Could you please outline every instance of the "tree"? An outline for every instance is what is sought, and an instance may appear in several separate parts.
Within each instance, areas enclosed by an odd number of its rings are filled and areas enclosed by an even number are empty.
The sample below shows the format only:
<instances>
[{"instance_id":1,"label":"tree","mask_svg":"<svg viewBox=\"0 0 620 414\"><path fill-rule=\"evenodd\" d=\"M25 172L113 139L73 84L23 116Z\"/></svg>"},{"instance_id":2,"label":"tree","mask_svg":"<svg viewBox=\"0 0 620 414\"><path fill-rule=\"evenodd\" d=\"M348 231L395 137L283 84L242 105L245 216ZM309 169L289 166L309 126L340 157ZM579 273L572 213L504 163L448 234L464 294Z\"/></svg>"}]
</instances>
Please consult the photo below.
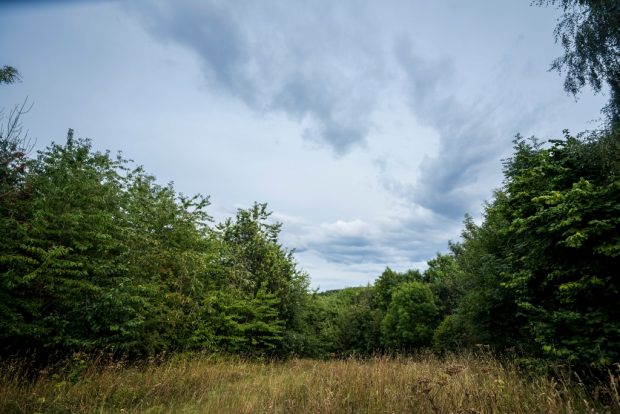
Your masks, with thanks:
<instances>
[{"instance_id":1,"label":"tree","mask_svg":"<svg viewBox=\"0 0 620 414\"><path fill-rule=\"evenodd\" d=\"M393 293L391 301L386 314L381 324L382 340L387 349L398 350L410 350L431 345L433 332L437 325L439 316L432 292L428 285L420 282L408 282L399 286Z\"/></svg>"},{"instance_id":2,"label":"tree","mask_svg":"<svg viewBox=\"0 0 620 414\"><path fill-rule=\"evenodd\" d=\"M620 147L617 132L605 132L600 136L571 137L567 132L563 140L553 140L548 148L518 138L515 143L515 155L505 164L507 202L502 206L502 214L508 221L507 231L513 239L510 261L513 270L507 274L505 285L514 292L521 312L527 317L529 330L540 354L552 359L559 359L581 367L606 368L620 359L620 311L617 305L620 297L620 284L617 275L620 264Z\"/></svg>"},{"instance_id":3,"label":"tree","mask_svg":"<svg viewBox=\"0 0 620 414\"><path fill-rule=\"evenodd\" d=\"M136 356L185 347L193 331L197 328L203 299L214 286L215 263L213 241L206 225L209 218L204 210L209 200L199 196L191 198L177 196L172 186L160 186L139 167L130 171L121 157L112 158L109 154L93 151L90 141L74 138L71 129L65 145L54 144L42 151L36 160L25 160L27 167L12 191L0 205L0 336L5 352L23 349L36 350L38 354L94 349L120 352Z\"/></svg>"},{"instance_id":4,"label":"tree","mask_svg":"<svg viewBox=\"0 0 620 414\"><path fill-rule=\"evenodd\" d=\"M287 250L280 245L278 239L281 227L281 223L269 223L270 214L266 204L255 203L250 209L238 209L235 219L229 219L217 226L215 236L220 244L220 272L218 278L218 288L235 290L237 296L250 300L255 299L260 291L273 295L277 300L277 319L283 321L285 328L280 349L283 353L295 353L298 335L303 329L303 315L307 300L308 284L308 275L297 268L292 252Z\"/></svg>"},{"instance_id":5,"label":"tree","mask_svg":"<svg viewBox=\"0 0 620 414\"><path fill-rule=\"evenodd\" d=\"M478 226L470 216L465 217L461 243L453 246L453 251L462 274L462 284L463 294L459 300L452 323L462 333L461 338L466 340L468 345L482 344L489 345L496 350L500 351L515 344L521 338L523 322L518 310L513 292L505 286L506 276L514 269L508 259L514 248L514 239L504 231L510 222L505 218L503 207L508 199L503 191L496 191L494 200L485 206L482 223Z\"/></svg>"},{"instance_id":6,"label":"tree","mask_svg":"<svg viewBox=\"0 0 620 414\"><path fill-rule=\"evenodd\" d=\"M393 293L401 284L414 281L422 281L422 276L418 270L410 270L403 273L396 272L387 267L381 275L375 280L374 289L375 301L377 308L383 312L387 311L391 301Z\"/></svg>"},{"instance_id":7,"label":"tree","mask_svg":"<svg viewBox=\"0 0 620 414\"><path fill-rule=\"evenodd\" d=\"M277 242L281 224L268 222L269 214L264 204L256 204L213 229L206 209L210 200L202 196L187 197L177 194L172 185L161 186L140 167L130 168L127 160L94 150L90 141L73 137L70 129L65 145L52 144L32 160L20 151L19 143L2 135L0 139L0 348L0 354L29 349L41 356L79 351L105 350L132 356L151 355L165 350L204 349L257 355L298 353L307 348L308 310L308 276L297 268L291 252Z\"/></svg>"},{"instance_id":8,"label":"tree","mask_svg":"<svg viewBox=\"0 0 620 414\"><path fill-rule=\"evenodd\" d=\"M15 68L11 66L5 65L4 67L0 68L0 84L4 83L7 84L13 83L19 80L20 78L19 72Z\"/></svg>"},{"instance_id":9,"label":"tree","mask_svg":"<svg viewBox=\"0 0 620 414\"><path fill-rule=\"evenodd\" d=\"M201 307L204 297L214 291L217 272L217 250L208 225L212 218L205 212L210 200L200 195L189 197L177 194L171 184L163 186L156 183L154 177L145 173L141 166L125 173L124 203L123 210L125 214L127 251L126 264L134 284L143 287L149 316L144 320L141 341L148 349L147 354L169 348L184 348L193 331L200 326Z\"/></svg>"},{"instance_id":10,"label":"tree","mask_svg":"<svg viewBox=\"0 0 620 414\"><path fill-rule=\"evenodd\" d=\"M261 356L271 353L281 347L283 338L284 321L278 317L278 300L274 294L267 293L264 289L260 289L256 296L248 299L231 292L223 290L214 291L203 300L201 320L200 326L194 332L189 342L196 348L219 352L238 353L248 355Z\"/></svg>"},{"instance_id":11,"label":"tree","mask_svg":"<svg viewBox=\"0 0 620 414\"><path fill-rule=\"evenodd\" d=\"M24 186L30 194L27 203L10 207L11 213L4 216L3 224L12 227L12 231L3 235L0 263L2 306L0 314L0 336L4 345L10 348L68 352L79 349L105 348L111 350L135 346L135 331L140 322L141 297L132 287L125 261L127 251L122 206L122 181L117 172L118 163L105 154L92 152L89 142L75 139L70 129L66 145L52 145L31 163Z\"/></svg>"},{"instance_id":12,"label":"tree","mask_svg":"<svg viewBox=\"0 0 620 414\"><path fill-rule=\"evenodd\" d=\"M430 284L432 290L437 303L438 308L443 318L455 312L459 300L463 294L462 281L462 272L454 254L451 254L437 254L437 256L427 262L428 268L424 273L424 281Z\"/></svg>"},{"instance_id":13,"label":"tree","mask_svg":"<svg viewBox=\"0 0 620 414\"><path fill-rule=\"evenodd\" d=\"M381 348L380 339L380 325L382 314L375 306L374 301L373 287L364 287L346 288L328 293L331 300L330 304L333 310L332 322L332 342L334 346L331 351L339 355L369 355Z\"/></svg>"},{"instance_id":14,"label":"tree","mask_svg":"<svg viewBox=\"0 0 620 414\"><path fill-rule=\"evenodd\" d=\"M534 3L540 5L557 5L563 10L563 15L555 30L555 38L564 46L564 55L553 61L552 69L560 72L565 71L566 75L564 89L575 96L587 83L598 93L605 83L609 86L611 95L606 111L615 125L620 121L620 3L616 0L535 0Z\"/></svg>"},{"instance_id":15,"label":"tree","mask_svg":"<svg viewBox=\"0 0 620 414\"><path fill-rule=\"evenodd\" d=\"M457 352L472 345L471 337L471 333L466 322L462 320L462 314L456 313L446 316L438 326L433 333L432 343L434 352L440 354L444 354L448 352Z\"/></svg>"},{"instance_id":16,"label":"tree","mask_svg":"<svg viewBox=\"0 0 620 414\"><path fill-rule=\"evenodd\" d=\"M0 110L0 201L9 202L8 197L16 195L25 175L27 154L32 148L27 135L22 128L21 117L29 111L31 107L26 99L21 105L16 105L10 110L5 122L4 108ZM4 66L0 71L0 84L4 83L8 84L20 80L18 71L14 68L10 66Z\"/></svg>"}]
</instances>

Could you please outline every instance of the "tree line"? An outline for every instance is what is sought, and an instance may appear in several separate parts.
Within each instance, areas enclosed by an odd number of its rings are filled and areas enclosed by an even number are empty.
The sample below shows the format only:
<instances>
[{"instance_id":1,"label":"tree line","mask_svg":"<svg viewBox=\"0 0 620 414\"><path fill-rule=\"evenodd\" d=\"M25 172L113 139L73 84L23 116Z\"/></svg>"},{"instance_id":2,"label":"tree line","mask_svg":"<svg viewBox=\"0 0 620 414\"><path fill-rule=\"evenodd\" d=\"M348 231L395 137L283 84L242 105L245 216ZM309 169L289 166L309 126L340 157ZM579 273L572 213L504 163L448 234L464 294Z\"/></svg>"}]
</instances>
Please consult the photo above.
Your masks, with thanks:
<instances>
[{"instance_id":1,"label":"tree line","mask_svg":"<svg viewBox=\"0 0 620 414\"><path fill-rule=\"evenodd\" d=\"M481 225L466 216L461 241L450 244L448 253L436 255L424 272L413 270L401 273L386 269L371 286L321 293L318 302L328 316L323 322L324 341L333 353L370 355L376 352L412 351L427 348L441 354L484 346L498 353L509 352L525 363L550 362L581 369L603 370L620 361L620 278L620 138L617 131L606 130L599 133L575 137L568 135L547 145L517 137L514 154L504 165L504 184L485 207Z\"/></svg>"},{"instance_id":2,"label":"tree line","mask_svg":"<svg viewBox=\"0 0 620 414\"><path fill-rule=\"evenodd\" d=\"M208 214L209 198L201 196L188 197L176 192L172 185L161 185L142 168L118 155L94 150L89 140L75 138L71 129L64 144L53 143L34 157L18 123L25 106L14 109L0 132L0 357L27 352L44 357L82 351L96 351L139 358L167 351L202 351L265 357L327 357L429 350L441 354L484 346L498 353L509 352L527 365L542 362L602 372L620 362L620 278L620 129L618 100L620 33L620 9L615 1L540 0L537 4L559 4L565 12L555 32L566 52L552 67L567 73L565 89L575 94L588 82L597 92L606 84L611 92L604 125L598 130L544 142L516 136L513 155L503 164L504 182L485 206L480 225L466 215L461 239L429 261L426 271L396 272L388 268L369 286L317 293L309 290L309 276L296 265L292 252L279 243L281 225L272 221L266 204L257 203L218 224ZM13 67L0 68L0 85L21 79Z\"/></svg>"},{"instance_id":3,"label":"tree line","mask_svg":"<svg viewBox=\"0 0 620 414\"><path fill-rule=\"evenodd\" d=\"M485 344L498 351L511 350L524 357L564 362L579 367L606 368L620 360L620 279L620 141L617 130L609 129L587 135L566 137L545 144L516 137L514 155L504 163L504 184L485 207L481 225L466 217L461 240L428 262L427 271L395 272L388 268L370 286L318 293L310 291L308 275L298 268L292 253L279 243L280 224L271 222L266 204L257 204L216 225L208 214L208 197L179 195L171 185L158 185L155 178L118 155L93 150L91 141L74 138L71 129L64 144L53 144L30 159L17 139L0 138L0 353L4 356L27 350L45 355L97 350L138 357L167 351L198 350L259 356L339 356L412 351L428 348L442 354Z\"/></svg>"},{"instance_id":4,"label":"tree line","mask_svg":"<svg viewBox=\"0 0 620 414\"><path fill-rule=\"evenodd\" d=\"M298 268L290 253L277 242L281 225L271 223L265 204L257 204L214 226L207 212L208 198L200 196L188 197L176 193L172 185L161 186L140 167L131 167L129 162L121 157L93 150L90 141L74 138L70 129L65 145L53 144L33 158L27 158L16 142L2 139L0 146L0 212L2 243L0 251L0 339L3 354L29 349L44 354L93 349L137 355L149 355L170 349L202 349L247 353L288 352L299 327L298 314L306 298L309 277Z\"/></svg>"}]
</instances>

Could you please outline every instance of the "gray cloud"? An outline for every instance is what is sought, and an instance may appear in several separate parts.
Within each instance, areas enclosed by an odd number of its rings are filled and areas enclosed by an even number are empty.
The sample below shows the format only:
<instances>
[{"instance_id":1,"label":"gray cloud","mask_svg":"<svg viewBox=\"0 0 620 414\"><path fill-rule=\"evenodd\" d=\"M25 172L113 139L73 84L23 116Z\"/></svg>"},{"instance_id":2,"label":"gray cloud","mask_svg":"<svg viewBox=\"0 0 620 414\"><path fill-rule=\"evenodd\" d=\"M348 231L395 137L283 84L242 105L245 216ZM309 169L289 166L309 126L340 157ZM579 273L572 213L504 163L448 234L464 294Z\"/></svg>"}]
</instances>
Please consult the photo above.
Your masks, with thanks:
<instances>
[{"instance_id":1,"label":"gray cloud","mask_svg":"<svg viewBox=\"0 0 620 414\"><path fill-rule=\"evenodd\" d=\"M299 6L292 3L271 3L256 5L244 2L190 1L163 0L158 2L146 2L130 10L142 19L151 32L162 39L179 44L195 52L200 59L209 85L231 94L255 110L264 111L279 111L308 124L303 137L327 144L339 155L345 154L357 145L363 145L372 126L371 119L382 77L380 62L376 61L380 51L372 38L359 35L359 26L363 24L354 13L347 12L328 2L320 2L299 12Z\"/></svg>"},{"instance_id":2,"label":"gray cloud","mask_svg":"<svg viewBox=\"0 0 620 414\"><path fill-rule=\"evenodd\" d=\"M440 251L444 251L447 247L446 241L457 232L460 225L460 221L451 221L424 209L419 208L406 212L401 212L388 217L377 218L373 221L357 220L346 221L342 220L317 226L303 223L285 223L285 230L287 238L287 245L294 246L296 251L301 253L311 251L330 263L341 265L381 264L398 267L409 266L425 261Z\"/></svg>"},{"instance_id":3,"label":"gray cloud","mask_svg":"<svg viewBox=\"0 0 620 414\"><path fill-rule=\"evenodd\" d=\"M141 18L152 33L164 40L183 46L197 54L209 86L237 98L256 111L281 112L305 126L303 138L328 145L339 156L364 143L373 130L373 115L386 90L398 90L419 124L430 127L439 137L438 154L426 157L408 177L394 175L388 159L378 162L379 181L384 188L408 206L405 216L392 218L391 223L368 219L363 226L353 222L341 222L361 229L353 234L338 227L337 223L297 229L303 235L292 244L299 252L314 251L329 262L343 264L391 262L419 262L444 249L447 240L455 235L464 214L479 212L481 200L491 195L492 188L500 185L501 173L500 160L508 148L521 119L533 120L534 113L544 114L544 110L520 108L518 116L511 113L516 102L504 97L495 85L507 85L514 79L489 79L483 91L463 94L457 79L458 74L467 73L479 79L490 74L501 77L510 71L505 67L476 74L471 67L457 68L453 58L434 56L414 48L412 32L399 19L393 27L377 21L375 10L357 3L320 1L302 5L286 2L161 1L142 3L133 12ZM414 211L419 206L427 212L426 220L419 220ZM419 142L430 138L413 135L412 140Z\"/></svg>"},{"instance_id":4,"label":"gray cloud","mask_svg":"<svg viewBox=\"0 0 620 414\"><path fill-rule=\"evenodd\" d=\"M479 203L480 193L471 188L484 172L485 162L495 162L501 147L495 139L499 134L488 125L492 109L468 107L457 102L451 91L454 69L452 62L447 58L428 59L415 52L406 35L399 38L391 52L388 39L396 38L391 28L383 26L379 29L373 26L372 12L361 7L352 13L351 7L340 8L327 2L318 2L299 11L299 5L269 2L256 6L243 2L234 3L211 1L175 1L163 0L155 3L149 2L134 10L145 21L151 32L163 39L182 45L196 53L202 63L209 85L233 95L255 110L282 112L306 125L303 138L329 145L337 155L343 155L356 146L363 145L373 126L372 116L382 92L388 87L402 88L415 115L420 122L437 130L440 136L440 152L436 158L425 160L415 184L402 184L384 174L382 181L387 189L399 197L453 218L462 216L472 205L473 200Z\"/></svg>"},{"instance_id":5,"label":"gray cloud","mask_svg":"<svg viewBox=\"0 0 620 414\"><path fill-rule=\"evenodd\" d=\"M464 105L453 94L455 66L448 58L428 58L417 52L406 35L397 36L394 29L385 25L373 31L373 13L361 7L352 13L350 5L341 10L326 1L304 6L301 14L295 4L264 2L260 7L247 3L175 1L164 0L152 5L146 2L138 11L152 33L163 39L185 46L199 57L209 84L239 99L255 110L282 112L305 125L304 138L329 145L337 155L341 155L364 143L373 126L372 114L386 87L400 89L419 123L432 127L439 135L439 152L435 158L426 158L420 167L420 175L407 182L392 176L388 165L380 169L380 183L392 194L414 207L421 206L428 210L431 217L427 222L400 217L393 227L380 222L367 223L364 231L354 234L316 228L299 243L293 245L301 252L312 250L331 263L348 264L393 261L417 262L431 257L436 251L445 249L445 243L466 212L476 209L489 188L480 188L480 176L499 170L496 159L504 146L497 138L504 138L493 126L491 105Z\"/></svg>"},{"instance_id":6,"label":"gray cloud","mask_svg":"<svg viewBox=\"0 0 620 414\"><path fill-rule=\"evenodd\" d=\"M133 3L132 12L140 16L151 31L163 40L175 42L195 52L202 58L206 76L212 85L239 94L242 99L251 102L255 100L255 89L245 72L251 53L250 46L239 29L239 25L231 12L221 5L213 2L170 2L161 1L149 3L138 8L137 3Z\"/></svg>"},{"instance_id":7,"label":"gray cloud","mask_svg":"<svg viewBox=\"0 0 620 414\"><path fill-rule=\"evenodd\" d=\"M500 155L510 141L510 135L494 126L494 118L497 114L497 106L486 103L467 105L460 103L453 94L454 82L453 76L454 70L452 62L448 59L430 60L421 59L409 41L400 39L396 44L394 55L404 75L409 105L420 122L433 128L439 135L439 154L432 158L427 157L421 164L421 174L417 179L415 184L404 184L384 174L381 181L391 192L452 219L460 218L472 208L476 209L481 197L490 190L479 185L485 174L492 174L499 177L499 162Z\"/></svg>"},{"instance_id":8,"label":"gray cloud","mask_svg":"<svg viewBox=\"0 0 620 414\"><path fill-rule=\"evenodd\" d=\"M442 57L431 59L414 50L409 35L396 35L398 28L375 24L373 17L376 10L360 7L352 11L350 4L340 7L329 2L320 2L301 6L290 3L264 2L257 6L247 2L185 1L144 2L135 12L145 21L151 32L163 39L182 45L196 53L202 63L208 84L238 98L257 111L280 111L305 124L304 138L329 145L339 156L364 143L373 126L373 111L386 88L401 88L418 122L436 129L440 136L439 155L424 161L414 183L402 183L384 173L380 179L386 188L402 199L421 205L451 218L461 217L485 196L475 187L481 176L488 175L491 170L499 171L497 160L512 135L493 127L495 104L466 104L459 102L453 92L455 67L452 61Z\"/></svg>"}]
</instances>

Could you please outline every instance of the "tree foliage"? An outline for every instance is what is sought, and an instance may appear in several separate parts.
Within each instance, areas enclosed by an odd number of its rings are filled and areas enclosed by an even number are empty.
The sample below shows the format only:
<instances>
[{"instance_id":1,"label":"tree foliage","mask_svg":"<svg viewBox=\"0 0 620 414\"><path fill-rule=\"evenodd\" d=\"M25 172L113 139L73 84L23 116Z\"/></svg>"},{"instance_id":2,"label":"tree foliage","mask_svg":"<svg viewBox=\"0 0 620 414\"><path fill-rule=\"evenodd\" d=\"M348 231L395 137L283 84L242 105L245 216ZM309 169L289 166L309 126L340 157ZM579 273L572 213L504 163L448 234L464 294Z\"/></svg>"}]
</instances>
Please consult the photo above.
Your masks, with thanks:
<instances>
[{"instance_id":1,"label":"tree foliage","mask_svg":"<svg viewBox=\"0 0 620 414\"><path fill-rule=\"evenodd\" d=\"M609 104L606 109L614 122L620 121L620 5L617 0L535 0L534 3L540 5L557 5L564 12L555 30L556 41L560 42L564 49L564 55L553 61L552 69L566 73L564 85L566 91L576 95L587 83L598 93L606 83L609 87L611 94Z\"/></svg>"},{"instance_id":2,"label":"tree foliage","mask_svg":"<svg viewBox=\"0 0 620 414\"><path fill-rule=\"evenodd\" d=\"M499 351L508 348L515 349L522 354L570 364L581 369L602 369L612 366L620 357L620 316L617 305L620 292L616 269L620 268L620 168L620 147L617 133L606 131L595 135L573 137L567 133L563 139L551 141L547 146L517 137L514 156L505 162L505 183L492 202L486 206L482 224L477 226L471 219L466 219L462 242L453 246L453 256L459 268L453 271L461 276L463 293L457 303L454 313L448 316L435 334L435 347L440 350L451 349L455 343L472 346L477 343L487 344Z\"/></svg>"},{"instance_id":3,"label":"tree foliage","mask_svg":"<svg viewBox=\"0 0 620 414\"><path fill-rule=\"evenodd\" d=\"M393 292L391 301L381 325L382 337L383 342L387 349L402 350L410 350L428 346L431 344L433 333L438 321L439 312L436 306L432 292L429 286L420 282L408 282L401 285Z\"/></svg>"},{"instance_id":4,"label":"tree foliage","mask_svg":"<svg viewBox=\"0 0 620 414\"><path fill-rule=\"evenodd\" d=\"M2 150L0 227L3 231L0 240L0 341L2 354L28 349L43 355L88 350L103 350L130 355L149 355L168 349L185 349L202 347L216 351L255 354L294 352L283 338L303 328L299 318L307 290L307 275L298 270L291 254L278 243L279 223L267 224L268 212L265 204L258 204L247 210L239 210L237 217L214 228L207 213L208 197L186 197L175 192L172 185L161 186L140 167L134 168L122 157L94 151L89 140L75 139L71 130L65 145L52 144L35 159L17 158L12 154L19 149L16 142L2 138Z\"/></svg>"},{"instance_id":5,"label":"tree foliage","mask_svg":"<svg viewBox=\"0 0 620 414\"><path fill-rule=\"evenodd\" d=\"M391 302L393 293L401 284L414 281L419 281L423 278L418 270L410 270L403 273L396 272L387 267L375 282L375 301L379 309L385 312Z\"/></svg>"},{"instance_id":6,"label":"tree foliage","mask_svg":"<svg viewBox=\"0 0 620 414\"><path fill-rule=\"evenodd\" d=\"M527 317L529 330L542 351L549 356L565 359L574 364L587 364L598 367L608 366L620 358L620 313L617 306L620 290L616 269L620 268L620 173L617 162L620 158L620 142L614 134L606 133L603 137L586 138L573 137L567 134L563 140L552 141L549 148L517 139L515 156L506 164L507 190L508 201L503 212L509 223L508 231L516 239L509 259L514 269L505 284L515 292L518 304Z\"/></svg>"},{"instance_id":7,"label":"tree foliage","mask_svg":"<svg viewBox=\"0 0 620 414\"><path fill-rule=\"evenodd\" d=\"M19 80L20 76L18 70L11 66L7 65L6 65L1 68L0 69L0 84L8 84L13 83Z\"/></svg>"}]
</instances>

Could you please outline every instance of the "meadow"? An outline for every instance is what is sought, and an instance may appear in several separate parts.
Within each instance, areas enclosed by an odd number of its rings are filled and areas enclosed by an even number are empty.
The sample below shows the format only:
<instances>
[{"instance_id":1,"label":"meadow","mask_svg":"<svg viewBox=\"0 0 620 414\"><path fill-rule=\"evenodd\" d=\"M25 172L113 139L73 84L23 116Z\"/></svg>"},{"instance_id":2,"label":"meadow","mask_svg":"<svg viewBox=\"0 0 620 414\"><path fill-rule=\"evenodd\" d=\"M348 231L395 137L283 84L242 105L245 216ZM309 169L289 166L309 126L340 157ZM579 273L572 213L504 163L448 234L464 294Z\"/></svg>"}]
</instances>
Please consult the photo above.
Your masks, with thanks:
<instances>
[{"instance_id":1,"label":"meadow","mask_svg":"<svg viewBox=\"0 0 620 414\"><path fill-rule=\"evenodd\" d=\"M433 356L403 357L379 357L367 359L323 360L294 359L287 361L254 361L197 355L176 356L139 363L106 362L79 354L68 364L39 369L30 368L22 362L4 363L0 378L0 412L5 413L435 413L620 413L620 401L618 397L618 377L611 376L608 381L597 386L584 386L576 375L571 378L525 374L512 363L499 361L489 356L468 355L441 359Z\"/></svg>"}]
</instances>

